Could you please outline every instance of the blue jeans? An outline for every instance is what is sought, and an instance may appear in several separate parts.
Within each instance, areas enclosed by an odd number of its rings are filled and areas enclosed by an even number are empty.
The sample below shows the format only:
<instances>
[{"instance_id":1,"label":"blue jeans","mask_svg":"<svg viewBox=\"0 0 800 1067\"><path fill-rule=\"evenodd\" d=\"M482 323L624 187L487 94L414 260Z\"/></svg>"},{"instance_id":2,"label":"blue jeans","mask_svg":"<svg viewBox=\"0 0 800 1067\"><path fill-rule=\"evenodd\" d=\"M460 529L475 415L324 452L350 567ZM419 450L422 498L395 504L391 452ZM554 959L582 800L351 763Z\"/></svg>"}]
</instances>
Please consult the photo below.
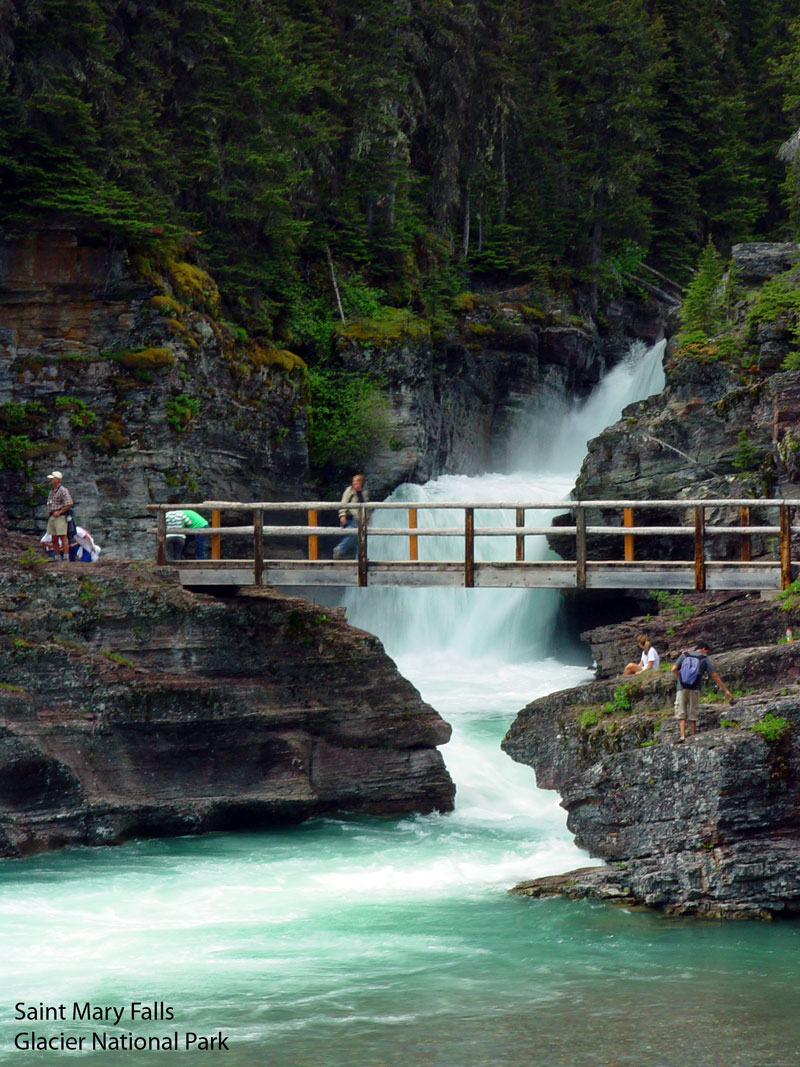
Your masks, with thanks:
<instances>
[{"instance_id":1,"label":"blue jeans","mask_svg":"<svg viewBox=\"0 0 800 1067\"><path fill-rule=\"evenodd\" d=\"M207 536L194 536L194 558L197 560L204 560L208 559L208 542L209 540Z\"/></svg>"},{"instance_id":2,"label":"blue jeans","mask_svg":"<svg viewBox=\"0 0 800 1067\"><path fill-rule=\"evenodd\" d=\"M357 536L349 535L336 544L333 550L333 554L334 558L350 559L357 557ZM343 527L350 529L357 529L357 524L354 519L348 518Z\"/></svg>"}]
</instances>

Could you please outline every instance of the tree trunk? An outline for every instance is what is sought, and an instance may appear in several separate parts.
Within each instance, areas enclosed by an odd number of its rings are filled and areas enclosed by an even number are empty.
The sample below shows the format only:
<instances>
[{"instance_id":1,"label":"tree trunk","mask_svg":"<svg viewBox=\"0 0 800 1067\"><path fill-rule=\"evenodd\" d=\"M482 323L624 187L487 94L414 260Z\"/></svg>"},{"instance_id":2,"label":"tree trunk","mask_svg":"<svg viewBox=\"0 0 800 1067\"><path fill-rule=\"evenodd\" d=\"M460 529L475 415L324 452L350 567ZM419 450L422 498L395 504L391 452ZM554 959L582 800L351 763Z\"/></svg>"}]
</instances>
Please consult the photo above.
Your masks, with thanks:
<instances>
[{"instance_id":1,"label":"tree trunk","mask_svg":"<svg viewBox=\"0 0 800 1067\"><path fill-rule=\"evenodd\" d=\"M471 213L471 186L472 176L471 171L466 180L465 195L464 220L463 241L462 255L465 260L468 256L469 252Z\"/></svg>"}]
</instances>

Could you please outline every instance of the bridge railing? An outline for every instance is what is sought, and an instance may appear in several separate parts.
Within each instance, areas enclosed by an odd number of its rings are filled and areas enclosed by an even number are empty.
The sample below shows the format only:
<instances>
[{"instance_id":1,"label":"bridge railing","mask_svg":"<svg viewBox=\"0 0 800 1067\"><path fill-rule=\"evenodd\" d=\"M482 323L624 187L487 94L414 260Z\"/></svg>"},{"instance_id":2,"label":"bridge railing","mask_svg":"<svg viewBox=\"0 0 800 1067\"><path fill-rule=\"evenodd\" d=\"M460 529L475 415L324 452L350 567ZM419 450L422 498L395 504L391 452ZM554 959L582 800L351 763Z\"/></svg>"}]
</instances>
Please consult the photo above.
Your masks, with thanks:
<instances>
[{"instance_id":1,"label":"bridge railing","mask_svg":"<svg viewBox=\"0 0 800 1067\"><path fill-rule=\"evenodd\" d=\"M693 565L695 590L705 590L707 568L716 562L731 565L731 560L716 560L709 554L710 538L723 535L740 540L740 565L760 566L752 560L752 537L774 538L779 546L780 588L785 588L793 578L792 535L800 532L800 527L792 524L795 509L800 507L800 499L737 499L669 500L487 501L376 502L348 504L348 510L358 514L358 529L350 531L358 544L355 561L336 561L336 567L356 568L359 586L369 583L369 569L378 562L368 556L369 541L377 536L408 539L408 563L419 563L419 538L462 538L463 550L457 560L437 561L442 567L463 566L463 586L475 585L475 540L480 537L513 537L515 557L507 562L529 567L574 567L572 586L583 590L587 585L587 570L609 563L607 554L602 561L590 559L588 539L592 536L620 537L621 555L612 565L635 565L635 544L640 538L693 538L693 558L684 562L684 568ZM340 538L349 534L346 528L320 525L320 513L337 513L342 505L332 501L257 502L206 501L190 504L148 505L157 515L157 563L166 563L167 511L188 508L211 515L209 527L175 530L188 537L210 536L212 566L222 559L222 540L233 537L253 539L253 552L249 559L229 560L231 566L252 566L254 584L262 585L265 562L265 538L305 540L308 566L331 567L331 561L319 559L319 537ZM525 537L549 535L574 539L574 559L560 561L526 560ZM636 525L636 510L691 513L691 521L676 525ZM418 525L419 513L428 510L459 512L460 522L445 526L427 527ZM475 512L513 512L515 525L475 525ZM265 524L264 515L306 511L306 525ZM571 525L531 522L527 513L571 513ZM402 510L408 514L406 526L380 526L381 513ZM706 524L707 511L725 509L732 510L738 522ZM622 521L617 524L590 525L588 516L597 511L618 513ZM247 515L247 524L222 526L221 514ZM203 567L203 561L181 561L181 567ZM756 510L767 519L757 523L752 520ZM504 567L503 560L491 564Z\"/></svg>"}]
</instances>

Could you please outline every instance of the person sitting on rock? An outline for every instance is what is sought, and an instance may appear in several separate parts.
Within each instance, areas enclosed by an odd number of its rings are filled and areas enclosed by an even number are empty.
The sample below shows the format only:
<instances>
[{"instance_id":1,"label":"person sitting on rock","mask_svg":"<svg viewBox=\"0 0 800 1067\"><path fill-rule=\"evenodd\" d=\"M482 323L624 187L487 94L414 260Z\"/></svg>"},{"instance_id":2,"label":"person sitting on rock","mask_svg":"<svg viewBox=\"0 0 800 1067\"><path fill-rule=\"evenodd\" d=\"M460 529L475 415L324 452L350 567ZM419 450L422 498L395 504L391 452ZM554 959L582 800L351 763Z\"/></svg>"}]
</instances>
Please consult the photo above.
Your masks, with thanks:
<instances>
[{"instance_id":1,"label":"person sitting on rock","mask_svg":"<svg viewBox=\"0 0 800 1067\"><path fill-rule=\"evenodd\" d=\"M680 736L676 741L684 743L686 734L686 722L688 718L692 737L696 734L696 724L700 693L706 674L725 692L731 703L735 703L735 698L714 668L708 656L709 644L705 639L699 639L695 650L682 652L671 669L677 676L677 688L674 713L679 723Z\"/></svg>"},{"instance_id":2,"label":"person sitting on rock","mask_svg":"<svg viewBox=\"0 0 800 1067\"><path fill-rule=\"evenodd\" d=\"M652 645L647 634L642 633L637 636L636 640L637 644L641 651L641 657L639 662L629 662L624 669L623 674L627 675L639 673L650 670L657 671L660 665L660 657L657 651Z\"/></svg>"}]
</instances>

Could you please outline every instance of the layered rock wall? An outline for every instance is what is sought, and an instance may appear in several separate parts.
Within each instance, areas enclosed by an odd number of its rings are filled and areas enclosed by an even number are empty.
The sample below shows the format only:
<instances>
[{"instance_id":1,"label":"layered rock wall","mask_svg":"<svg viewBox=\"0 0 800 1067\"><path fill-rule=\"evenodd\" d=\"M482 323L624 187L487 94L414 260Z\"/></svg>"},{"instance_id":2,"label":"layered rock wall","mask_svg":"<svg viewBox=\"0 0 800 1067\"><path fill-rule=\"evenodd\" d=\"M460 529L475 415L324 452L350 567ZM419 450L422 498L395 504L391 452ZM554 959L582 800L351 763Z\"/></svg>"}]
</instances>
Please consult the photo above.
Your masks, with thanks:
<instances>
[{"instance_id":1,"label":"layered rock wall","mask_svg":"<svg viewBox=\"0 0 800 1067\"><path fill-rule=\"evenodd\" d=\"M437 747L449 739L450 728L396 670L375 637L350 627L330 611L270 592L223 601L181 589L172 571L130 561L90 565L40 564L14 535L0 565L0 855L18 855L68 844L110 844L137 835L157 836L297 822L312 815L352 812L394 814L451 810L455 790Z\"/></svg>"},{"instance_id":2,"label":"layered rock wall","mask_svg":"<svg viewBox=\"0 0 800 1067\"><path fill-rule=\"evenodd\" d=\"M146 505L176 495L183 499L290 499L308 496L307 422L301 360L240 342L219 319L216 288L205 273L189 263L139 264L134 272L128 254L86 241L67 228L33 233L29 238L0 243L0 489L13 529L42 532L47 472L60 468L76 502L76 518L111 555L153 556L154 546Z\"/></svg>"},{"instance_id":3,"label":"layered rock wall","mask_svg":"<svg viewBox=\"0 0 800 1067\"><path fill-rule=\"evenodd\" d=\"M509 756L534 768L539 786L558 790L577 844L607 864L521 884L516 891L532 897L556 893L658 907L669 912L721 917L763 917L800 912L800 644L775 643L712 655L713 666L739 697L733 704L710 686L701 701L697 735L680 744L673 712L675 678L668 668L679 648L692 646L687 634L670 648L656 630L651 637L666 659L660 672L611 678L536 700L519 714L502 744ZM771 605L735 600L737 614L751 621L750 643L758 633L774 642L790 617ZM715 621L709 607L702 623L694 621L694 631L724 634L724 614Z\"/></svg>"}]
</instances>

